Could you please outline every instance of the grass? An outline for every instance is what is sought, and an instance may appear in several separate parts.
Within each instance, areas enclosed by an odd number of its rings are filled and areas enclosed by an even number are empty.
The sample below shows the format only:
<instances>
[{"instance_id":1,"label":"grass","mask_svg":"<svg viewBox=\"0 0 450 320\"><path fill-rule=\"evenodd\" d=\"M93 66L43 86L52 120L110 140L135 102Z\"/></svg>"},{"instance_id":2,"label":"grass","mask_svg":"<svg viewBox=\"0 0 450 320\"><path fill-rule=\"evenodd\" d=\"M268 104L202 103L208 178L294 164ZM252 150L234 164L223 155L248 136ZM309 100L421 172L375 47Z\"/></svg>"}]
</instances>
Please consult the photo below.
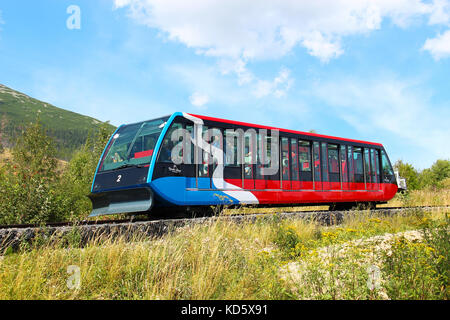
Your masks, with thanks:
<instances>
[{"instance_id":1,"label":"grass","mask_svg":"<svg viewBox=\"0 0 450 320\"><path fill-rule=\"evenodd\" d=\"M400 206L404 207L419 206L450 206L450 189L444 189L439 191L428 189L423 190L415 190L409 191L405 193L399 193L390 201L384 205L380 205L380 207L387 206Z\"/></svg>"},{"instance_id":2,"label":"grass","mask_svg":"<svg viewBox=\"0 0 450 320\"><path fill-rule=\"evenodd\" d=\"M237 224L223 220L176 229L160 239L143 239L138 237L131 242L120 239L103 243L93 242L81 249L74 242L69 247L56 243L37 246L0 257L0 299L367 299L448 299L448 230L447 211L439 210L428 213L415 209L407 214L392 216L378 216L366 210L349 217L339 226L325 227L310 221L282 219L276 215L250 223ZM422 236L417 239L407 238L406 234L381 240L372 237L387 234L397 234L408 230L427 230L427 235L414 231ZM68 289L68 283L73 283L74 275L68 271L69 266L79 267L81 280L79 289ZM372 273L379 274L379 278L371 278ZM414 285L417 290L409 290Z\"/></svg>"}]
</instances>

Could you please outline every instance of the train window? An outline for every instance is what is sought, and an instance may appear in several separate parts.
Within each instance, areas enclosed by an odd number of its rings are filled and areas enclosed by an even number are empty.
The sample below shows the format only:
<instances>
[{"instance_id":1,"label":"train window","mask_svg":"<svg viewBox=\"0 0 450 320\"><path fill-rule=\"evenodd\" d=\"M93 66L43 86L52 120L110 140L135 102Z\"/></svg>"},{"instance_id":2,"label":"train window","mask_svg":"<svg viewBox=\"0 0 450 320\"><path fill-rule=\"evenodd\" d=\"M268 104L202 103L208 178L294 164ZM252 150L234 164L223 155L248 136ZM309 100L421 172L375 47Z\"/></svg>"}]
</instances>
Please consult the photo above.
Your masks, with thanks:
<instances>
[{"instance_id":1,"label":"train window","mask_svg":"<svg viewBox=\"0 0 450 320\"><path fill-rule=\"evenodd\" d=\"M306 172L310 172L311 170L311 144L309 141L305 141L299 140L299 153L300 171Z\"/></svg>"},{"instance_id":2,"label":"train window","mask_svg":"<svg viewBox=\"0 0 450 320\"><path fill-rule=\"evenodd\" d=\"M138 165L149 164L153 154L156 143L166 123L168 118L164 118L123 126L117 131L106 148L98 170L99 172L116 169L125 165Z\"/></svg>"},{"instance_id":3,"label":"train window","mask_svg":"<svg viewBox=\"0 0 450 320\"><path fill-rule=\"evenodd\" d=\"M285 181L290 180L289 163L289 147L288 138L281 137L282 159L282 177L283 181Z\"/></svg>"},{"instance_id":4,"label":"train window","mask_svg":"<svg viewBox=\"0 0 450 320\"><path fill-rule=\"evenodd\" d=\"M321 181L321 177L320 160L320 146L319 142L314 142L313 144L313 148L314 166L314 181L319 182L317 181Z\"/></svg>"},{"instance_id":5,"label":"train window","mask_svg":"<svg viewBox=\"0 0 450 320\"><path fill-rule=\"evenodd\" d=\"M292 179L293 181L297 181L299 180L298 163L298 153L297 140L295 139L291 139L291 159Z\"/></svg>"},{"instance_id":6,"label":"train window","mask_svg":"<svg viewBox=\"0 0 450 320\"><path fill-rule=\"evenodd\" d=\"M351 146L347 146L347 154L348 168L349 178L349 182L355 182L354 176L354 172L353 153L353 147Z\"/></svg>"},{"instance_id":7,"label":"train window","mask_svg":"<svg viewBox=\"0 0 450 320\"><path fill-rule=\"evenodd\" d=\"M326 182L329 181L328 174L328 168L327 143L322 143L321 148L322 146L321 152L322 150L322 158L321 162L322 166L322 181Z\"/></svg>"},{"instance_id":8,"label":"train window","mask_svg":"<svg viewBox=\"0 0 450 320\"><path fill-rule=\"evenodd\" d=\"M267 188L280 188L279 181L281 176L280 167L280 155L279 146L275 146L277 142L279 145L279 136L266 136L265 146L267 150L263 157L265 157L265 163L264 168L270 169L275 169L276 171L269 174L265 174L264 178L267 182ZM276 149L272 150L272 142L273 142ZM274 163L271 162L274 161ZM272 153L273 150L273 155Z\"/></svg>"},{"instance_id":9,"label":"train window","mask_svg":"<svg viewBox=\"0 0 450 320\"><path fill-rule=\"evenodd\" d=\"M194 135L194 130L192 125L186 125L186 130L185 149L188 158L186 159L185 160L187 164L195 164L195 148L193 142L192 144L191 136L193 139Z\"/></svg>"},{"instance_id":10,"label":"train window","mask_svg":"<svg viewBox=\"0 0 450 320\"><path fill-rule=\"evenodd\" d=\"M239 140L239 134L231 129L225 129L225 135L224 142L225 154L224 179L233 179L235 184L242 187L242 169L241 165L242 161L240 158L242 157L242 136Z\"/></svg>"},{"instance_id":11,"label":"train window","mask_svg":"<svg viewBox=\"0 0 450 320\"><path fill-rule=\"evenodd\" d=\"M225 133L225 166L239 166L241 162L239 158L240 151L239 153L238 151L238 147L242 145L238 141L239 137L237 133L232 130L226 130Z\"/></svg>"},{"instance_id":12,"label":"train window","mask_svg":"<svg viewBox=\"0 0 450 320\"><path fill-rule=\"evenodd\" d=\"M377 179L376 170L377 166L377 162L375 156L375 150L370 148L371 169L372 167L371 174L371 178L373 183L375 183L379 182Z\"/></svg>"},{"instance_id":13,"label":"train window","mask_svg":"<svg viewBox=\"0 0 450 320\"><path fill-rule=\"evenodd\" d=\"M364 148L364 164L365 180L367 183L371 183L371 176L370 157L369 150L368 148Z\"/></svg>"},{"instance_id":14,"label":"train window","mask_svg":"<svg viewBox=\"0 0 450 320\"><path fill-rule=\"evenodd\" d=\"M362 148L358 147L353 147L353 162L354 168L355 182L362 183L364 182L364 178L363 159L363 155Z\"/></svg>"},{"instance_id":15,"label":"train window","mask_svg":"<svg viewBox=\"0 0 450 320\"><path fill-rule=\"evenodd\" d=\"M332 144L328 144L328 156L329 168L329 172L332 173L339 174L338 147L337 145Z\"/></svg>"},{"instance_id":16,"label":"train window","mask_svg":"<svg viewBox=\"0 0 450 320\"><path fill-rule=\"evenodd\" d=\"M387 156L384 150L382 150L382 164L383 176L390 176L394 175L393 170L391 166Z\"/></svg>"},{"instance_id":17,"label":"train window","mask_svg":"<svg viewBox=\"0 0 450 320\"><path fill-rule=\"evenodd\" d=\"M363 169L362 152L362 148L354 147L353 150L354 163L355 171L356 174L363 174Z\"/></svg>"},{"instance_id":18,"label":"train window","mask_svg":"<svg viewBox=\"0 0 450 320\"><path fill-rule=\"evenodd\" d=\"M262 172L263 171L265 158L268 155L263 154L264 152L263 153L264 148L263 143L264 142L263 137L259 132L257 135L256 164L256 175L257 179L264 179L264 175L263 177Z\"/></svg>"},{"instance_id":19,"label":"train window","mask_svg":"<svg viewBox=\"0 0 450 320\"><path fill-rule=\"evenodd\" d=\"M381 182L380 175L379 156L379 152L378 150L374 150L375 153L374 156L375 165L377 178L377 182L379 183Z\"/></svg>"},{"instance_id":20,"label":"train window","mask_svg":"<svg viewBox=\"0 0 450 320\"><path fill-rule=\"evenodd\" d=\"M212 164L213 168L212 167L213 173L219 162L223 165L224 160L223 149L223 136L220 128L213 128L210 131L211 140L210 138L211 149L211 156L212 162L209 164ZM219 155L222 159L218 159Z\"/></svg>"},{"instance_id":21,"label":"train window","mask_svg":"<svg viewBox=\"0 0 450 320\"><path fill-rule=\"evenodd\" d=\"M198 176L201 177L208 177L209 175L210 152L210 150L201 150L200 153L200 163L198 166ZM206 142L209 143L210 141L209 135L207 133L208 127L203 125L202 136L201 138Z\"/></svg>"},{"instance_id":22,"label":"train window","mask_svg":"<svg viewBox=\"0 0 450 320\"><path fill-rule=\"evenodd\" d=\"M171 157L173 148L178 144L178 142L183 140L183 135L182 137L181 131L179 134L175 133L175 140L172 140L172 134L177 130L182 129L182 124L180 123L173 123L170 127L165 136L162 144L160 153L159 158L159 162L171 163L172 161ZM180 149L180 153L179 156L182 157L182 149Z\"/></svg>"},{"instance_id":23,"label":"train window","mask_svg":"<svg viewBox=\"0 0 450 320\"><path fill-rule=\"evenodd\" d=\"M342 181L344 183L348 182L348 175L347 156L346 146L341 144L340 148L340 155L341 169L342 175L341 173Z\"/></svg>"},{"instance_id":24,"label":"train window","mask_svg":"<svg viewBox=\"0 0 450 320\"><path fill-rule=\"evenodd\" d=\"M248 130L247 130L244 135L244 177L248 179L252 179L254 178L253 167L254 162L255 164L256 154L256 131L252 132Z\"/></svg>"}]
</instances>

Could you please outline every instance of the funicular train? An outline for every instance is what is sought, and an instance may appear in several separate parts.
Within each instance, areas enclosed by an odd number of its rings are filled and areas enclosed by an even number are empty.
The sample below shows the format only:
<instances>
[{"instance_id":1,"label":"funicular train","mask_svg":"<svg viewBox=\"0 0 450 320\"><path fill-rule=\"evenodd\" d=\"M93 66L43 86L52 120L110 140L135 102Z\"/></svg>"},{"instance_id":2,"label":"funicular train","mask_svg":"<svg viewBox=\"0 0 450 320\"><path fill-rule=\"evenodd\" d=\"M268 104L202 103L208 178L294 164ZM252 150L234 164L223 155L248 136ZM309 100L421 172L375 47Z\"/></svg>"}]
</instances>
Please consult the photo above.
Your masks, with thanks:
<instances>
[{"instance_id":1,"label":"funicular train","mask_svg":"<svg viewBox=\"0 0 450 320\"><path fill-rule=\"evenodd\" d=\"M397 180L386 152L382 144L264 126L178 112L169 116L142 122L120 126L112 136L101 157L92 185L90 197L93 204L92 216L109 214L163 211L170 212L169 208L204 208L221 205L290 206L322 204L337 209L348 209L357 204L372 207L392 199L398 190Z\"/></svg>"}]
</instances>

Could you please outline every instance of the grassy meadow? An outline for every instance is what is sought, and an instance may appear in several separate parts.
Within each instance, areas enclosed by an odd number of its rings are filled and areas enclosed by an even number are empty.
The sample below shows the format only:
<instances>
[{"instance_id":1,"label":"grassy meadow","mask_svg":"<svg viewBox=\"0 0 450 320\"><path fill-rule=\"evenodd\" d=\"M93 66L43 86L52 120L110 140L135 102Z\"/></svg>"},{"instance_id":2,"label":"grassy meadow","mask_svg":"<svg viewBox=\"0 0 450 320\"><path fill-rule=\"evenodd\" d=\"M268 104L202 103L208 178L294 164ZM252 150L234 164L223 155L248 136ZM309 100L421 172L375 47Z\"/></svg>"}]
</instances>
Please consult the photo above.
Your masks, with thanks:
<instances>
[{"instance_id":1,"label":"grassy meadow","mask_svg":"<svg viewBox=\"0 0 450 320\"><path fill-rule=\"evenodd\" d=\"M187 226L173 230L162 238L144 239L137 236L134 241L112 240L100 243L93 242L82 248L77 245L76 236L69 246L55 243L26 248L17 253L6 253L0 259L0 299L449 299L449 240L448 209L439 209L431 212L415 209L401 215L384 216L368 211L360 211L348 216L342 224L335 226L323 226L311 221L287 219L283 220L275 214L252 223L237 224L226 220L220 220L202 225ZM444 196L448 201L448 192ZM73 270L79 270L79 276Z\"/></svg>"}]
</instances>

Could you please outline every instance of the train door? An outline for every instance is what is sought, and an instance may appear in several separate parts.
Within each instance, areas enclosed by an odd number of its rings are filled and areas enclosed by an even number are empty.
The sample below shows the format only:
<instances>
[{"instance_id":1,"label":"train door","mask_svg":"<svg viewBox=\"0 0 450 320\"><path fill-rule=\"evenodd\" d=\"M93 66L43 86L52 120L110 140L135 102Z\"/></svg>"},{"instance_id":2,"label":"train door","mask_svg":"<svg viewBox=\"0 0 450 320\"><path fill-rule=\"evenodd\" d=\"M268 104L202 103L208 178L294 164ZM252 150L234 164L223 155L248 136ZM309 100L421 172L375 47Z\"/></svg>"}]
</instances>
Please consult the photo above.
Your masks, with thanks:
<instances>
[{"instance_id":1,"label":"train door","mask_svg":"<svg viewBox=\"0 0 450 320\"><path fill-rule=\"evenodd\" d=\"M290 173L290 166L289 145L289 139L285 137L282 137L281 140L281 188L284 190L290 190L291 188Z\"/></svg>"},{"instance_id":2,"label":"train door","mask_svg":"<svg viewBox=\"0 0 450 320\"><path fill-rule=\"evenodd\" d=\"M208 132L208 140L210 144L211 152L211 156L208 170L210 174L211 184L211 189L223 188L222 182L219 187L215 185L213 178L217 178L222 180L223 176L223 166L224 162L223 155L223 137L222 130L218 128L211 128ZM222 156L222 159L218 159L218 157Z\"/></svg>"},{"instance_id":3,"label":"train door","mask_svg":"<svg viewBox=\"0 0 450 320\"><path fill-rule=\"evenodd\" d=\"M338 145L332 144L328 144L328 164L329 182L329 186L331 190L341 190L340 170L339 165L339 151Z\"/></svg>"},{"instance_id":4,"label":"train door","mask_svg":"<svg viewBox=\"0 0 450 320\"><path fill-rule=\"evenodd\" d=\"M265 161L268 154L264 154L264 150L267 150L264 145L265 141L264 137L259 132L257 135L257 150L256 154L255 175L255 189L262 190L266 189L266 184L265 177L263 174Z\"/></svg>"},{"instance_id":5,"label":"train door","mask_svg":"<svg viewBox=\"0 0 450 320\"><path fill-rule=\"evenodd\" d=\"M298 150L299 150L298 154L299 158L300 188L303 190L313 190L314 188L313 178L312 151L312 145L310 141L298 140Z\"/></svg>"},{"instance_id":6,"label":"train door","mask_svg":"<svg viewBox=\"0 0 450 320\"><path fill-rule=\"evenodd\" d=\"M280 168L281 167L280 162L281 155L280 154L280 142L278 136L268 136L264 138L266 139L267 157L265 167L268 168L276 169L274 173L270 175L268 174L264 176L266 186L266 190L279 190L280 188L281 171ZM272 150L272 146L278 149L276 150Z\"/></svg>"},{"instance_id":7,"label":"train door","mask_svg":"<svg viewBox=\"0 0 450 320\"><path fill-rule=\"evenodd\" d=\"M208 127L203 125L202 130L202 136L197 139L203 139L207 144L206 149L201 148L197 148L199 153L199 159L197 175L197 187L200 189L211 189L211 170L210 165L212 157L211 156L211 152L209 142L209 138L207 133Z\"/></svg>"},{"instance_id":8,"label":"train door","mask_svg":"<svg viewBox=\"0 0 450 320\"><path fill-rule=\"evenodd\" d=\"M368 148L364 148L364 173L366 189L370 191L373 190L372 179L372 174L370 156L370 149Z\"/></svg>"},{"instance_id":9,"label":"train door","mask_svg":"<svg viewBox=\"0 0 450 320\"><path fill-rule=\"evenodd\" d=\"M353 161L354 177L353 190L365 190L364 168L363 153L363 149L360 147L353 147Z\"/></svg>"},{"instance_id":10,"label":"train door","mask_svg":"<svg viewBox=\"0 0 450 320\"><path fill-rule=\"evenodd\" d=\"M257 144L256 137L256 131L253 129L249 129L244 133L243 154L244 159L243 164L243 185L244 189L254 189L255 185L256 151Z\"/></svg>"},{"instance_id":11,"label":"train door","mask_svg":"<svg viewBox=\"0 0 450 320\"><path fill-rule=\"evenodd\" d=\"M242 151L242 138L234 130L228 129L230 130L225 130L225 154L224 173L224 177L225 181L240 188L244 187L243 186L242 161L239 150L239 147Z\"/></svg>"},{"instance_id":12,"label":"train door","mask_svg":"<svg viewBox=\"0 0 450 320\"><path fill-rule=\"evenodd\" d=\"M196 168L195 159L195 146L192 142L191 138L195 140L195 135L194 128L193 124L190 123L185 126L186 131L185 132L186 136L184 140L185 142L184 151L187 154L183 156L184 162L183 166L185 167L186 175L188 177L186 180L186 188L197 188Z\"/></svg>"},{"instance_id":13,"label":"train door","mask_svg":"<svg viewBox=\"0 0 450 320\"><path fill-rule=\"evenodd\" d=\"M322 190L321 170L320 159L320 143L315 141L314 143L313 141L313 159L314 173L313 177L314 185L314 190Z\"/></svg>"},{"instance_id":14,"label":"train door","mask_svg":"<svg viewBox=\"0 0 450 320\"><path fill-rule=\"evenodd\" d=\"M357 190L357 186L355 176L355 165L353 151L353 146L347 146L347 155L348 175L348 184L349 190Z\"/></svg>"},{"instance_id":15,"label":"train door","mask_svg":"<svg viewBox=\"0 0 450 320\"><path fill-rule=\"evenodd\" d=\"M341 145L339 150L340 164L341 185L341 189L344 190L350 190L349 181L349 167L347 157L348 150L347 152L347 146L343 145Z\"/></svg>"},{"instance_id":16,"label":"train door","mask_svg":"<svg viewBox=\"0 0 450 320\"><path fill-rule=\"evenodd\" d=\"M328 152L327 143L322 142L324 143L321 143L321 158L322 178L322 190L329 190L331 189L330 184L328 168Z\"/></svg>"},{"instance_id":17,"label":"train door","mask_svg":"<svg viewBox=\"0 0 450 320\"><path fill-rule=\"evenodd\" d=\"M294 138L290 138L290 143L291 173L291 189L294 190L299 190L300 188L299 171L299 163L298 150L299 152L298 144L298 140Z\"/></svg>"},{"instance_id":18,"label":"train door","mask_svg":"<svg viewBox=\"0 0 450 320\"><path fill-rule=\"evenodd\" d=\"M380 187L380 175L379 158L379 154L378 150L374 149L371 149L371 158L372 176L373 190L381 190Z\"/></svg>"}]
</instances>

